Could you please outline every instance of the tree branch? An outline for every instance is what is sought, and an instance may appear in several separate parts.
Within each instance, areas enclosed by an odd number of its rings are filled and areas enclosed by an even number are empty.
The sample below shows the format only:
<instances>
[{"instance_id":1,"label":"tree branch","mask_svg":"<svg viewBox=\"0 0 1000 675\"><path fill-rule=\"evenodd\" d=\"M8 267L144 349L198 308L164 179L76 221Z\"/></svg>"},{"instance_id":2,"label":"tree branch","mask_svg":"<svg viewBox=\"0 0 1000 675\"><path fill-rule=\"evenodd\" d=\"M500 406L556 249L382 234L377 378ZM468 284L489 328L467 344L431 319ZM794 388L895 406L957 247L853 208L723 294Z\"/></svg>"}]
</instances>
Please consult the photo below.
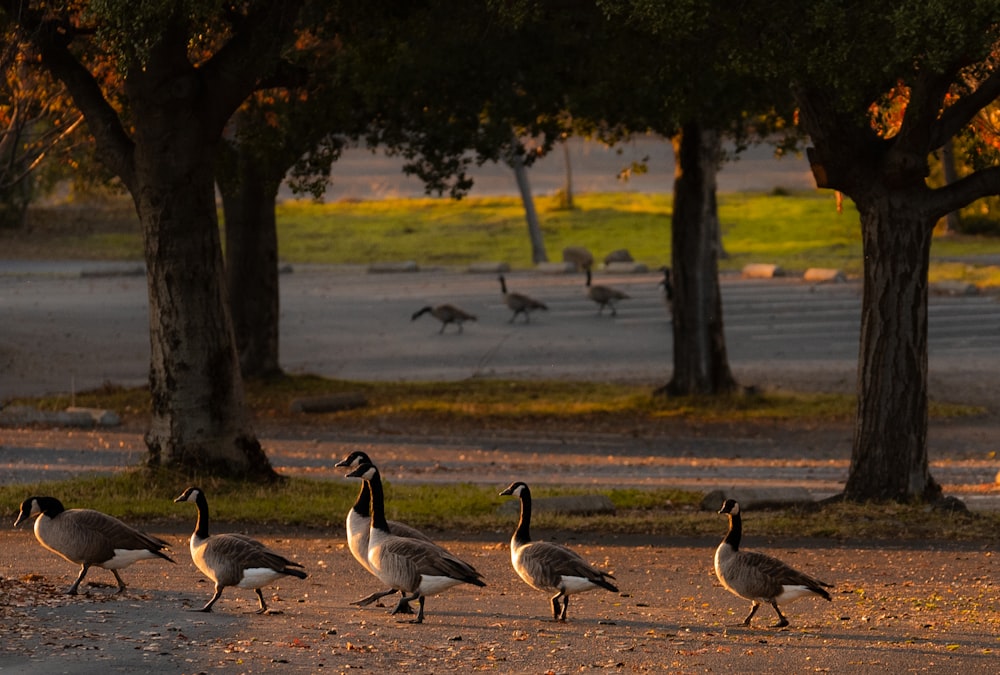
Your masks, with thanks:
<instances>
[{"instance_id":1,"label":"tree branch","mask_svg":"<svg viewBox=\"0 0 1000 675\"><path fill-rule=\"evenodd\" d=\"M297 18L305 0L285 0L284 2L260 3L254 6L261 8L246 15L231 39L218 50L201 68L201 74L208 94L206 98L206 118L210 129L216 129L220 132L232 114L265 77L272 75L281 53L294 35ZM246 67L248 63L264 63L264 69Z\"/></svg>"},{"instance_id":2,"label":"tree branch","mask_svg":"<svg viewBox=\"0 0 1000 675\"><path fill-rule=\"evenodd\" d=\"M931 191L928 200L930 214L936 219L940 218L967 205L980 198L1000 195L1000 167L992 167L978 171L955 182Z\"/></svg>"},{"instance_id":3,"label":"tree branch","mask_svg":"<svg viewBox=\"0 0 1000 675\"><path fill-rule=\"evenodd\" d=\"M953 137L965 126L984 108L1000 96L1000 70L996 70L979 85L976 90L961 98L943 111L934 130L930 150L937 150Z\"/></svg>"},{"instance_id":4,"label":"tree branch","mask_svg":"<svg viewBox=\"0 0 1000 675\"><path fill-rule=\"evenodd\" d=\"M97 143L97 149L103 162L131 189L135 183L133 142L125 130L117 113L106 99L93 75L67 48L73 37L60 22L49 21L40 23L37 27L23 26L30 31L28 37L38 49L43 63L57 79L63 82L86 121L89 129Z\"/></svg>"}]
</instances>

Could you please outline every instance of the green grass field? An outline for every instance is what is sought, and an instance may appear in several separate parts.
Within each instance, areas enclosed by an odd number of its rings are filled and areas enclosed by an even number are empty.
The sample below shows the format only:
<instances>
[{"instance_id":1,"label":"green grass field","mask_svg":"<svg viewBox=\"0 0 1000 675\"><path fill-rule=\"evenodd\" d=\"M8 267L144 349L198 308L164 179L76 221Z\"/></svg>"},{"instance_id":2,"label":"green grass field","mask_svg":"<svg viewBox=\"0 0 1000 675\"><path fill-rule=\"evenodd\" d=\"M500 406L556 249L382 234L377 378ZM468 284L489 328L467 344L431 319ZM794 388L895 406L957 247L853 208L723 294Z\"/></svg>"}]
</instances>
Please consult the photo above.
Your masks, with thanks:
<instances>
[{"instance_id":1,"label":"green grass field","mask_svg":"<svg viewBox=\"0 0 1000 675\"><path fill-rule=\"evenodd\" d=\"M464 266L477 261L505 261L515 268L531 268L531 255L523 209L517 197L450 199L441 198L352 201L323 204L306 201L287 201L277 208L280 259L286 263L339 264L369 264L373 262L413 260L422 266ZM839 268L851 276L860 274L862 266L860 227L856 211L849 201L838 214L832 192L810 191L784 195L756 193L720 193L719 209L726 259L719 261L722 271L737 271L750 262L778 264L792 274L813 267ZM560 209L557 197L540 197L536 201L549 259L558 261L565 245L583 245L600 259L612 249L627 248L635 259L654 267L670 263L671 196L662 194L609 193L576 195L574 210ZM0 233L6 257L129 260L142 260L141 234L129 203L114 201L95 209L57 207L34 210L31 232ZM936 238L932 248L931 280L960 280L984 286L1000 286L1000 268L952 261L955 257L1000 253L1000 237L949 236Z\"/></svg>"}]
</instances>

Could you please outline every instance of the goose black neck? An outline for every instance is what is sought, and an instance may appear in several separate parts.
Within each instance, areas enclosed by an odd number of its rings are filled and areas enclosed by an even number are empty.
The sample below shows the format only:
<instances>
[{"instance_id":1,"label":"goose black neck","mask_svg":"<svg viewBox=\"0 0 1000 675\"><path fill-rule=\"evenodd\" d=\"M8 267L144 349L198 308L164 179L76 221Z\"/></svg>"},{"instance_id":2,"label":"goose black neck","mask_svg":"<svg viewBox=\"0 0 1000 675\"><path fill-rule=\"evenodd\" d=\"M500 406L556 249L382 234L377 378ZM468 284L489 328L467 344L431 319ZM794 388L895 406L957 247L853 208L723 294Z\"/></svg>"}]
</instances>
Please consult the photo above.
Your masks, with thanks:
<instances>
[{"instance_id":1,"label":"goose black neck","mask_svg":"<svg viewBox=\"0 0 1000 675\"><path fill-rule=\"evenodd\" d=\"M384 493L380 475L376 472L371 479L365 481L369 484L371 492L371 517L372 527L385 532L390 531L385 517L384 508Z\"/></svg>"},{"instance_id":2,"label":"goose black neck","mask_svg":"<svg viewBox=\"0 0 1000 675\"><path fill-rule=\"evenodd\" d=\"M738 513L729 513L729 530L724 540L734 551L739 550L739 546L741 542L742 528L741 515Z\"/></svg>"},{"instance_id":3,"label":"goose black neck","mask_svg":"<svg viewBox=\"0 0 1000 675\"><path fill-rule=\"evenodd\" d=\"M369 486L368 481L362 481L362 485L355 503L352 508L355 513L362 517L366 518L370 517L371 509L371 492Z\"/></svg>"},{"instance_id":4,"label":"goose black neck","mask_svg":"<svg viewBox=\"0 0 1000 675\"><path fill-rule=\"evenodd\" d=\"M37 504L43 515L52 518L64 512L65 509L63 505L57 498L51 497L42 497L37 499Z\"/></svg>"},{"instance_id":5,"label":"goose black neck","mask_svg":"<svg viewBox=\"0 0 1000 675\"><path fill-rule=\"evenodd\" d=\"M514 539L519 543L526 543L531 541L530 537L531 501L531 497L530 490L526 487L522 487L519 495L520 501L520 516L517 528L514 534Z\"/></svg>"},{"instance_id":6,"label":"goose black neck","mask_svg":"<svg viewBox=\"0 0 1000 675\"><path fill-rule=\"evenodd\" d=\"M209 513L207 499L202 492L199 491L196 498L196 504L198 512L198 516L196 524L195 533L198 537L203 539L209 537Z\"/></svg>"}]
</instances>

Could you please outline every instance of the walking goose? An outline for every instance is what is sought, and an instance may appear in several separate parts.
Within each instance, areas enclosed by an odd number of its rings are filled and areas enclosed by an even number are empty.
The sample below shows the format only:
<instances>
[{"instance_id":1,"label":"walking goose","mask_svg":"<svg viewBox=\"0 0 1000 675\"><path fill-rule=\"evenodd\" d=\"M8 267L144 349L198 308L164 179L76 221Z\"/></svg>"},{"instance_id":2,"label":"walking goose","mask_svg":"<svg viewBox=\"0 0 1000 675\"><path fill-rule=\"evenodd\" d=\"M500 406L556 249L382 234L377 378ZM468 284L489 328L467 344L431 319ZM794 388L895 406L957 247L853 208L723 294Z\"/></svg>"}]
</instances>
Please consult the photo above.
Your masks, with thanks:
<instances>
[{"instance_id":1,"label":"walking goose","mask_svg":"<svg viewBox=\"0 0 1000 675\"><path fill-rule=\"evenodd\" d=\"M832 588L831 584L825 583L794 569L776 558L759 553L740 550L742 527L739 503L732 499L727 499L720 510L719 514L729 514L729 529L725 538L716 550L714 564L716 574L723 587L736 595L753 602L751 610L741 625L749 626L752 618L764 601L770 604L780 619L775 628L788 626L789 622L779 609L778 602L788 602L813 594L830 601L831 597L824 588Z\"/></svg>"},{"instance_id":2,"label":"walking goose","mask_svg":"<svg viewBox=\"0 0 1000 675\"><path fill-rule=\"evenodd\" d=\"M371 519L368 560L372 569L382 582L404 594L393 614L399 613L403 605L412 600L417 600L419 604L417 616L412 623L423 623L425 597L439 593L461 583L466 583L481 587L485 586L480 573L471 565L461 560L443 548L431 542L392 535L385 517L383 487L378 469L370 464L362 464L347 476L354 478L360 478L368 482L371 493Z\"/></svg>"},{"instance_id":3,"label":"walking goose","mask_svg":"<svg viewBox=\"0 0 1000 675\"><path fill-rule=\"evenodd\" d=\"M411 320L415 320L428 312L442 323L439 334L443 333L448 324L453 323L457 325L459 334L463 332L463 323L466 321L476 321L477 317L466 312L450 304L444 304L435 306L426 306L416 312L412 315Z\"/></svg>"},{"instance_id":4,"label":"walking goose","mask_svg":"<svg viewBox=\"0 0 1000 675\"><path fill-rule=\"evenodd\" d=\"M547 306L542 302L523 294L512 292L508 292L504 275L499 276L504 303L514 312L508 323L513 323L518 314L523 314L525 319L525 323L530 322L530 312L537 310L548 310Z\"/></svg>"},{"instance_id":5,"label":"walking goose","mask_svg":"<svg viewBox=\"0 0 1000 675\"><path fill-rule=\"evenodd\" d=\"M661 267L660 270L664 275L663 279L656 285L662 286L664 290L664 297L668 307L672 306L672 302L674 293L672 281L671 270L669 267Z\"/></svg>"},{"instance_id":6,"label":"walking goose","mask_svg":"<svg viewBox=\"0 0 1000 675\"><path fill-rule=\"evenodd\" d=\"M300 564L289 560L269 549L262 543L247 536L239 534L209 534L209 516L207 499L200 488L190 487L173 502L194 502L199 510L196 526L190 540L190 549L192 560L201 572L214 582L214 595L203 608L196 611L210 612L226 586L234 586L253 589L259 600L259 608L255 613L260 614L269 612L260 588L283 577L291 576L303 579L307 577Z\"/></svg>"},{"instance_id":7,"label":"walking goose","mask_svg":"<svg viewBox=\"0 0 1000 675\"><path fill-rule=\"evenodd\" d=\"M172 559L161 550L169 546L165 541L132 528L116 518L95 510L85 509L66 509L57 498L45 496L33 496L23 501L14 527L36 516L34 531L36 538L42 546L70 562L82 565L80 573L66 594L76 595L80 584L92 565L112 571L118 585L118 593L124 592L126 588L118 570L144 559L160 558L173 563Z\"/></svg>"},{"instance_id":8,"label":"walking goose","mask_svg":"<svg viewBox=\"0 0 1000 675\"><path fill-rule=\"evenodd\" d=\"M611 315L616 316L616 308L615 303L620 300L630 299L630 296L623 292L603 285L592 285L592 275L589 266L586 270L586 280L587 296L592 300L599 305L599 314L602 314L605 306L611 307Z\"/></svg>"},{"instance_id":9,"label":"walking goose","mask_svg":"<svg viewBox=\"0 0 1000 675\"><path fill-rule=\"evenodd\" d=\"M614 592L620 590L606 579L615 579L612 575L592 567L573 551L563 546L543 541L532 541L530 537L531 497L529 487L523 482L517 481L501 492L499 496L518 496L520 500L520 518L510 543L512 567L525 583L537 590L556 593L551 598L553 620L565 622L567 613L570 595L601 588ZM562 607L560 612L560 599L562 599Z\"/></svg>"},{"instance_id":10,"label":"walking goose","mask_svg":"<svg viewBox=\"0 0 1000 675\"><path fill-rule=\"evenodd\" d=\"M368 553L371 522L371 494L367 480L362 482L362 487L354 504L347 514L346 522L347 544L354 558L371 574L377 575L368 561ZM394 521L387 521L390 533L402 537L427 541L431 541L428 537L418 530L402 523ZM364 464L373 464L367 454L361 451L354 451L334 466L356 468ZM366 606L386 596L398 592L393 587L387 590L376 592L350 604L360 606ZM397 613L413 613L407 602Z\"/></svg>"}]
</instances>

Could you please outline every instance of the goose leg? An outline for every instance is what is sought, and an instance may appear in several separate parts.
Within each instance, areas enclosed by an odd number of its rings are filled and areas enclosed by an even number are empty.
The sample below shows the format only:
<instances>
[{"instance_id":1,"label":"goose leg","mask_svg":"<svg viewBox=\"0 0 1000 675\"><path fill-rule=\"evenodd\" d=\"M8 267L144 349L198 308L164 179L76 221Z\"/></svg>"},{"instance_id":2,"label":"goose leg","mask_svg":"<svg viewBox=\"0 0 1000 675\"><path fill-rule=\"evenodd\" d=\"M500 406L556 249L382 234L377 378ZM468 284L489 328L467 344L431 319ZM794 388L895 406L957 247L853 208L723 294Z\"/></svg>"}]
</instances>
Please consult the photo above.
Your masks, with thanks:
<instances>
[{"instance_id":1,"label":"goose leg","mask_svg":"<svg viewBox=\"0 0 1000 675\"><path fill-rule=\"evenodd\" d=\"M255 588L254 591L257 596L259 600L259 609L254 613L261 614L265 614L268 610L262 592L260 588Z\"/></svg>"},{"instance_id":2,"label":"goose leg","mask_svg":"<svg viewBox=\"0 0 1000 675\"><path fill-rule=\"evenodd\" d=\"M66 594L71 595L77 595L79 586L82 581L87 573L89 566L88 564L83 564L80 573L75 581L72 585L67 591Z\"/></svg>"},{"instance_id":3,"label":"goose leg","mask_svg":"<svg viewBox=\"0 0 1000 675\"><path fill-rule=\"evenodd\" d=\"M367 606L384 597L396 593L396 589L389 589L387 590L373 593L357 601L352 602L349 604L356 606Z\"/></svg>"},{"instance_id":4,"label":"goose leg","mask_svg":"<svg viewBox=\"0 0 1000 675\"><path fill-rule=\"evenodd\" d=\"M760 603L757 601L753 601L751 610L744 620L742 625L749 626L752 618L760 607Z\"/></svg>"},{"instance_id":5,"label":"goose leg","mask_svg":"<svg viewBox=\"0 0 1000 675\"><path fill-rule=\"evenodd\" d=\"M783 615L778 606L776 601L771 601L771 605L779 618L779 622L771 626L774 628L779 628L784 627L789 625L787 618Z\"/></svg>"},{"instance_id":6,"label":"goose leg","mask_svg":"<svg viewBox=\"0 0 1000 675\"><path fill-rule=\"evenodd\" d=\"M419 608L418 613L416 619L412 620L412 623L416 623L419 624L423 623L424 615L424 609L425 597L421 594L418 599Z\"/></svg>"},{"instance_id":7,"label":"goose leg","mask_svg":"<svg viewBox=\"0 0 1000 675\"><path fill-rule=\"evenodd\" d=\"M126 590L126 586L119 574L119 572L115 569L111 570L117 581L118 585L118 594L122 593Z\"/></svg>"},{"instance_id":8,"label":"goose leg","mask_svg":"<svg viewBox=\"0 0 1000 675\"><path fill-rule=\"evenodd\" d=\"M222 593L223 587L218 585L217 585L213 596L208 602L205 606L198 610L194 610L192 611L207 612L211 612L213 604L218 600Z\"/></svg>"},{"instance_id":9,"label":"goose leg","mask_svg":"<svg viewBox=\"0 0 1000 675\"><path fill-rule=\"evenodd\" d=\"M423 597L418 592L410 596L403 595L395 608L391 611L390 615L401 614L413 614L412 609L409 604L409 602L419 598L421 606L421 622L422 620Z\"/></svg>"},{"instance_id":10,"label":"goose leg","mask_svg":"<svg viewBox=\"0 0 1000 675\"><path fill-rule=\"evenodd\" d=\"M563 600L563 605L559 621L566 622L567 618L568 605L570 600L569 595L564 595Z\"/></svg>"},{"instance_id":11,"label":"goose leg","mask_svg":"<svg viewBox=\"0 0 1000 675\"><path fill-rule=\"evenodd\" d=\"M612 316L616 316L617 314L615 305L612 302L609 306L611 307L611 314Z\"/></svg>"},{"instance_id":12,"label":"goose leg","mask_svg":"<svg viewBox=\"0 0 1000 675\"><path fill-rule=\"evenodd\" d=\"M442 322L441 329L440 327L439 334L443 334L445 328L447 324L448 323Z\"/></svg>"},{"instance_id":13,"label":"goose leg","mask_svg":"<svg viewBox=\"0 0 1000 675\"><path fill-rule=\"evenodd\" d=\"M552 609L553 613L553 621L558 621L560 612L559 601L562 593L561 591L551 598Z\"/></svg>"}]
</instances>

